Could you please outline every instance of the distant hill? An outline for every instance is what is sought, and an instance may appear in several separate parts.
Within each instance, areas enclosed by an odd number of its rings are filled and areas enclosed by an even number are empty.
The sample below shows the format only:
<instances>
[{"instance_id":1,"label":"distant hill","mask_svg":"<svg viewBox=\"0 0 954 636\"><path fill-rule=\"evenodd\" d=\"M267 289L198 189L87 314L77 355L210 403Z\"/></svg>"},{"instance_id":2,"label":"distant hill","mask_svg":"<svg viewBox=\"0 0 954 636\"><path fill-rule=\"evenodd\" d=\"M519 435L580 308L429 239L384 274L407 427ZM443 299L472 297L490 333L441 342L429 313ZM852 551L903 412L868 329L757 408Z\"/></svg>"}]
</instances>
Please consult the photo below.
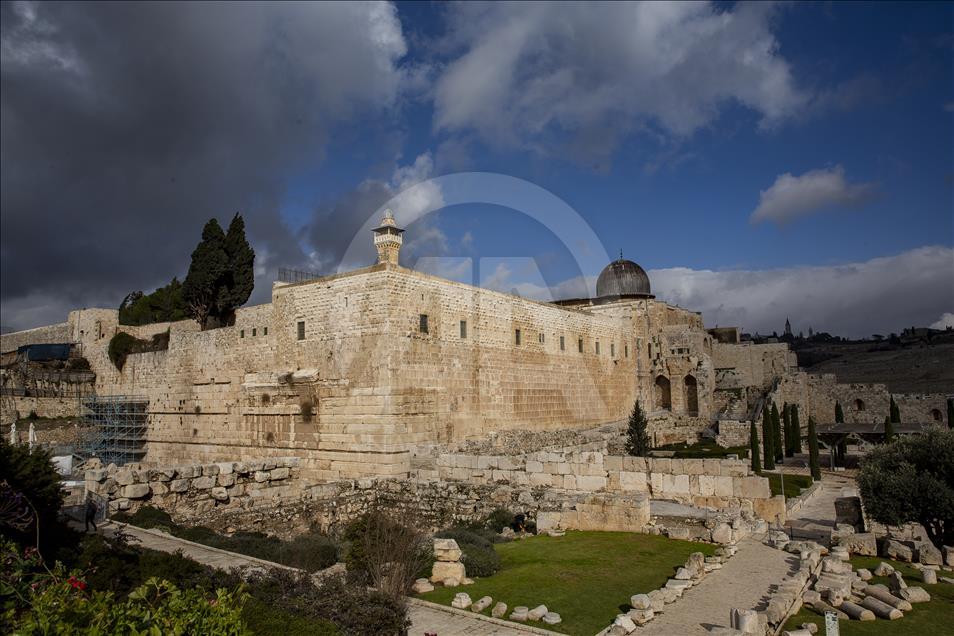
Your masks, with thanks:
<instances>
[{"instance_id":1,"label":"distant hill","mask_svg":"<svg viewBox=\"0 0 954 636\"><path fill-rule=\"evenodd\" d=\"M892 344L888 342L834 343L809 343L796 347L799 366L811 373L834 373L840 383L885 383L892 393L954 393L954 343L951 338L942 337L929 344L922 342L914 342L907 344Z\"/></svg>"}]
</instances>

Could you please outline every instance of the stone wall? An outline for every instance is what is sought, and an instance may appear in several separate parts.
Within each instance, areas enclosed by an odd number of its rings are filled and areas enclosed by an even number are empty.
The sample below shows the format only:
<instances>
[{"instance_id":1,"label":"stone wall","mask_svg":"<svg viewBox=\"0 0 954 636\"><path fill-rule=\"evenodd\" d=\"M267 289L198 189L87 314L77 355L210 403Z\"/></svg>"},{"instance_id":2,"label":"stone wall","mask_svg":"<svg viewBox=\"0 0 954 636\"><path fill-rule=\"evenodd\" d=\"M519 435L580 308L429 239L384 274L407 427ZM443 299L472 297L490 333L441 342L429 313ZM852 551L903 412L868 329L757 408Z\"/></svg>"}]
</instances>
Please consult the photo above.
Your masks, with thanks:
<instances>
[{"instance_id":1,"label":"stone wall","mask_svg":"<svg viewBox=\"0 0 954 636\"><path fill-rule=\"evenodd\" d=\"M768 388L774 379L797 370L797 358L786 343L754 344L750 343L730 344L715 342L712 346L712 363L716 372L718 387L722 389L753 387Z\"/></svg>"},{"instance_id":2,"label":"stone wall","mask_svg":"<svg viewBox=\"0 0 954 636\"><path fill-rule=\"evenodd\" d=\"M2 395L0 399L0 424L7 426L15 421L27 418L32 412L42 418L78 418L82 410L78 398L74 397L23 397ZM21 422L20 427L29 425Z\"/></svg>"},{"instance_id":3,"label":"stone wall","mask_svg":"<svg viewBox=\"0 0 954 636\"><path fill-rule=\"evenodd\" d=\"M482 484L500 484L521 487L535 487L581 493L597 493L644 494L654 499L670 500L692 505L723 509L749 510L763 518L774 520L778 514L782 514L780 498L772 497L767 479L752 474L747 461L741 460L645 458L622 456L607 456L597 452L565 453L542 452L519 456L492 456L445 454L439 456L433 470L419 470L420 477L434 479Z\"/></svg>"},{"instance_id":4,"label":"stone wall","mask_svg":"<svg viewBox=\"0 0 954 636\"><path fill-rule=\"evenodd\" d=\"M216 508L227 509L244 509L275 506L301 500L308 483L300 479L299 458L278 458L250 461L161 467L144 465L129 465L119 468L112 464L107 467L86 471L86 490L106 500L110 510L136 510L144 503L170 511L176 510L180 516L198 515Z\"/></svg>"},{"instance_id":5,"label":"stone wall","mask_svg":"<svg viewBox=\"0 0 954 636\"><path fill-rule=\"evenodd\" d=\"M0 352L5 353L16 351L20 346L32 344L53 344L68 343L73 341L69 323L65 322L6 334L0 334Z\"/></svg>"}]
</instances>

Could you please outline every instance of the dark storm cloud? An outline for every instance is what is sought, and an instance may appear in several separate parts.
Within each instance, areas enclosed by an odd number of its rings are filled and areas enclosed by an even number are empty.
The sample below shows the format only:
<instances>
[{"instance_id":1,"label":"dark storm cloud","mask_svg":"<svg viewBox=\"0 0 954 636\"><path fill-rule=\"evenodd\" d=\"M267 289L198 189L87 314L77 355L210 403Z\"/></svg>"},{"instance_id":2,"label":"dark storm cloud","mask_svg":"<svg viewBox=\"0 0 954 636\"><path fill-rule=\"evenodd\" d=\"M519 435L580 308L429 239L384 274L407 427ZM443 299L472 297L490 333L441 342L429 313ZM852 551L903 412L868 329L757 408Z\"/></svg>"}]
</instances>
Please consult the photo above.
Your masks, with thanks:
<instances>
[{"instance_id":1,"label":"dark storm cloud","mask_svg":"<svg viewBox=\"0 0 954 636\"><path fill-rule=\"evenodd\" d=\"M68 308L101 304L115 307L128 290L151 290L176 275L183 276L203 223L213 215L225 223L237 210L243 213L256 251L259 280L254 300L267 300L270 275L278 265L297 265L307 259L280 219L279 208L290 167L319 160L331 126L393 103L402 76L396 65L406 49L394 8L386 4L369 4L2 3L0 94L2 236L0 242L3 326L21 328L64 319Z\"/></svg>"}]
</instances>

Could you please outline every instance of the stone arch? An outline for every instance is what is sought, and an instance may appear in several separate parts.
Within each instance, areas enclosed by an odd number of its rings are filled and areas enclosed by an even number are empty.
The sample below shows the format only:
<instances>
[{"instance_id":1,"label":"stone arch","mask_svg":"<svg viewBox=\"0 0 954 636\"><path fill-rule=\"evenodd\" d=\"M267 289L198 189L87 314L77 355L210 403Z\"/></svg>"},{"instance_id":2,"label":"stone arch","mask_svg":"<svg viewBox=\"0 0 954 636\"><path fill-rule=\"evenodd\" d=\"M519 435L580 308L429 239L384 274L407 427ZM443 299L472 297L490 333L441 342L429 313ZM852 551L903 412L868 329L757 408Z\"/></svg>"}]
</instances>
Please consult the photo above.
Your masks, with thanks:
<instances>
[{"instance_id":1,"label":"stone arch","mask_svg":"<svg viewBox=\"0 0 954 636\"><path fill-rule=\"evenodd\" d=\"M698 390L697 381L695 377L691 375L687 375L684 379L685 409L687 414L695 416L699 414L698 397Z\"/></svg>"},{"instance_id":2,"label":"stone arch","mask_svg":"<svg viewBox=\"0 0 954 636\"><path fill-rule=\"evenodd\" d=\"M671 388L669 379L662 374L655 379L655 405L657 409L671 410Z\"/></svg>"},{"instance_id":3,"label":"stone arch","mask_svg":"<svg viewBox=\"0 0 954 636\"><path fill-rule=\"evenodd\" d=\"M931 415L933 419L933 420L938 422L942 420L942 414L940 410L938 409L932 409L931 411Z\"/></svg>"},{"instance_id":4,"label":"stone arch","mask_svg":"<svg viewBox=\"0 0 954 636\"><path fill-rule=\"evenodd\" d=\"M857 411L865 411L865 404L863 400L859 398L855 400L855 407Z\"/></svg>"}]
</instances>

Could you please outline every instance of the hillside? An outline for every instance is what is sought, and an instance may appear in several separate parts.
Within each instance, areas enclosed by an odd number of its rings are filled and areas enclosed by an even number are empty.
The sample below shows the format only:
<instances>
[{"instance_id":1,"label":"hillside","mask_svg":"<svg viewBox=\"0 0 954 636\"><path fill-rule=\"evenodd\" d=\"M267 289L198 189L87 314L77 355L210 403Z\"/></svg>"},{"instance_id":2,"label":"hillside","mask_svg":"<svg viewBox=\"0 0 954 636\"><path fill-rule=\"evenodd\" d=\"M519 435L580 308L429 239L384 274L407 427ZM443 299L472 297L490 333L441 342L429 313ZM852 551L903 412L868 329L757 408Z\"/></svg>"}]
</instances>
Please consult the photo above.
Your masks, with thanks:
<instances>
[{"instance_id":1,"label":"hillside","mask_svg":"<svg viewBox=\"0 0 954 636\"><path fill-rule=\"evenodd\" d=\"M954 393L954 343L918 344L903 346L869 343L845 343L819 344L797 349L799 365L810 373L833 373L841 383L886 383L890 391L898 393Z\"/></svg>"}]
</instances>

